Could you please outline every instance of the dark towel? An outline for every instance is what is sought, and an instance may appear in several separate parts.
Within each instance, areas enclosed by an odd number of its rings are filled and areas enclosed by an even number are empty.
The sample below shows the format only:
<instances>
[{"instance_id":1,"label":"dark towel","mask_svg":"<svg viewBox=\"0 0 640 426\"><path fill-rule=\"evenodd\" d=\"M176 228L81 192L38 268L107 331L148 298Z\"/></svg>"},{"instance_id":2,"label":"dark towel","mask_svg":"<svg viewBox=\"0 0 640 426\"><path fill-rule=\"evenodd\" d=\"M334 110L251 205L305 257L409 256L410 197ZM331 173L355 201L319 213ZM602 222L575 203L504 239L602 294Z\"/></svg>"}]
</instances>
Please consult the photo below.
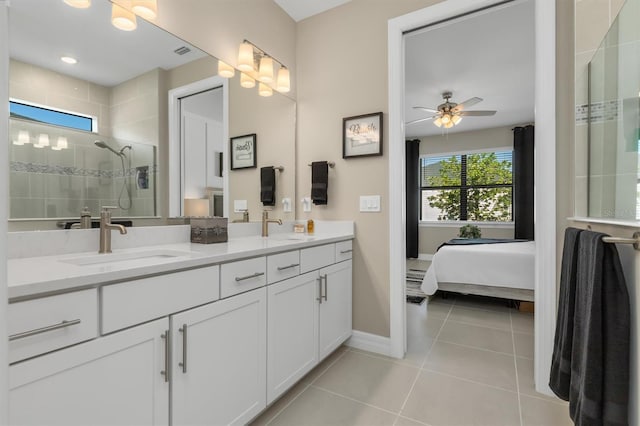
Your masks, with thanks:
<instances>
[{"instance_id":1,"label":"dark towel","mask_svg":"<svg viewBox=\"0 0 640 426\"><path fill-rule=\"evenodd\" d=\"M557 318L549 386L556 395L563 400L568 401L570 388L573 327L578 256L578 248L579 236L582 230L575 228L567 228L565 232L560 281L560 287Z\"/></svg>"},{"instance_id":2,"label":"dark towel","mask_svg":"<svg viewBox=\"0 0 640 426\"><path fill-rule=\"evenodd\" d=\"M275 170L273 166L269 166L267 167L263 167L260 169L261 191L260 199L264 206L275 206L276 192L276 181Z\"/></svg>"},{"instance_id":3,"label":"dark towel","mask_svg":"<svg viewBox=\"0 0 640 426\"><path fill-rule=\"evenodd\" d=\"M607 235L584 230L579 237L579 253L578 257L573 342L571 362L570 416L577 426L601 425L614 426L628 426L629 366L630 334L630 309L628 293L617 250L614 244L602 242L602 238Z\"/></svg>"},{"instance_id":4,"label":"dark towel","mask_svg":"<svg viewBox=\"0 0 640 426\"><path fill-rule=\"evenodd\" d=\"M312 162L312 176L311 199L315 205L327 205L328 172L328 164L326 161Z\"/></svg>"}]
</instances>

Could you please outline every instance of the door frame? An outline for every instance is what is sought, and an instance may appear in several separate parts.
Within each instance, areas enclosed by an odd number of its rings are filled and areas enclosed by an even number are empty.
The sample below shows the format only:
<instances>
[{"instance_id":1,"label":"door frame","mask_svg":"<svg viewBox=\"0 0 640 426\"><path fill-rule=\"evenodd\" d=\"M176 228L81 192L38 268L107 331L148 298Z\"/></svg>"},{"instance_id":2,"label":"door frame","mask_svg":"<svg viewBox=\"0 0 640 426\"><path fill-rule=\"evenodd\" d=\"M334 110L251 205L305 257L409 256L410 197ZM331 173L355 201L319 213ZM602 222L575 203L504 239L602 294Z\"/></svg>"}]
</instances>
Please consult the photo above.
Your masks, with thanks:
<instances>
[{"instance_id":1,"label":"door frame","mask_svg":"<svg viewBox=\"0 0 640 426\"><path fill-rule=\"evenodd\" d=\"M535 142L536 146L535 163L535 232L536 248L535 271L535 347L534 376L537 392L551 394L548 384L555 327L556 299L556 151L556 60L556 20L555 1L535 0ZM405 149L404 124L404 32L446 20L478 10L504 4L505 0L448 0L432 6L389 20L388 30L389 150L389 230L390 242L389 253L390 275L390 355L399 358L403 358L406 351L405 277L406 273Z\"/></svg>"},{"instance_id":2,"label":"door frame","mask_svg":"<svg viewBox=\"0 0 640 426\"><path fill-rule=\"evenodd\" d=\"M229 138L229 90L228 79L218 76L214 76L169 90L168 95L168 102L169 106L168 117L169 144L168 151L169 196L169 217L183 216L183 197L184 193L182 164L181 131L180 99L192 95L219 87L223 90L223 167L223 189L225 196L223 212L224 217L229 217L229 202L228 198L229 190L228 172L229 146L227 142Z\"/></svg>"}]
</instances>

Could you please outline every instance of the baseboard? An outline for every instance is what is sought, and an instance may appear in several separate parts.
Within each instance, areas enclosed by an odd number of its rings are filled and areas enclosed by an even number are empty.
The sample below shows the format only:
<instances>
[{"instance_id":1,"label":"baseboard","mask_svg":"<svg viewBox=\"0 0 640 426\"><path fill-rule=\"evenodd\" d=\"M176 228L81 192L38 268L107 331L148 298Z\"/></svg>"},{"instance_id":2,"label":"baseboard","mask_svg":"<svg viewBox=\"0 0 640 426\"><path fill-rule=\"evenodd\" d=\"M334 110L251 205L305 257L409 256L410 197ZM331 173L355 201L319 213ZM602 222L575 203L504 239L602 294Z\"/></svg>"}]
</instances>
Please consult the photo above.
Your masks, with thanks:
<instances>
[{"instance_id":1,"label":"baseboard","mask_svg":"<svg viewBox=\"0 0 640 426\"><path fill-rule=\"evenodd\" d=\"M434 255L432 254L419 253L418 259L420 260L427 261L432 261Z\"/></svg>"},{"instance_id":2,"label":"baseboard","mask_svg":"<svg viewBox=\"0 0 640 426\"><path fill-rule=\"evenodd\" d=\"M353 329L352 335L349 340L347 340L345 344L350 347L387 356L391 356L391 338L354 330Z\"/></svg>"}]
</instances>

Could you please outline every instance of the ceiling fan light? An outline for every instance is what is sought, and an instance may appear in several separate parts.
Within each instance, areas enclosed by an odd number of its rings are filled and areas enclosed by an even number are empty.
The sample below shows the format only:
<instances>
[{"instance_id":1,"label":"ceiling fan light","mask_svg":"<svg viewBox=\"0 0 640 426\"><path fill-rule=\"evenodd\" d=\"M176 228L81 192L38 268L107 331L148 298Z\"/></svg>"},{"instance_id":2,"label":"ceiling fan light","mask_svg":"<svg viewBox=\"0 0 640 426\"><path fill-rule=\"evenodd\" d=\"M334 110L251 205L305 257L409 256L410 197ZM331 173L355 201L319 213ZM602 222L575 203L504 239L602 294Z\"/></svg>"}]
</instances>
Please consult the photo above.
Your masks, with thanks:
<instances>
[{"instance_id":1,"label":"ceiling fan light","mask_svg":"<svg viewBox=\"0 0 640 426\"><path fill-rule=\"evenodd\" d=\"M447 130L448 129L454 126L453 122L451 121L450 121L446 123L445 122L444 126Z\"/></svg>"},{"instance_id":2,"label":"ceiling fan light","mask_svg":"<svg viewBox=\"0 0 640 426\"><path fill-rule=\"evenodd\" d=\"M453 124L455 125L459 124L462 119L462 117L458 115L454 115L452 118Z\"/></svg>"},{"instance_id":3,"label":"ceiling fan light","mask_svg":"<svg viewBox=\"0 0 640 426\"><path fill-rule=\"evenodd\" d=\"M451 121L451 117L448 113L444 113L442 117L442 123L446 126Z\"/></svg>"},{"instance_id":4,"label":"ceiling fan light","mask_svg":"<svg viewBox=\"0 0 640 426\"><path fill-rule=\"evenodd\" d=\"M441 127L443 124L442 119L441 117L437 117L433 122L437 127Z\"/></svg>"}]
</instances>

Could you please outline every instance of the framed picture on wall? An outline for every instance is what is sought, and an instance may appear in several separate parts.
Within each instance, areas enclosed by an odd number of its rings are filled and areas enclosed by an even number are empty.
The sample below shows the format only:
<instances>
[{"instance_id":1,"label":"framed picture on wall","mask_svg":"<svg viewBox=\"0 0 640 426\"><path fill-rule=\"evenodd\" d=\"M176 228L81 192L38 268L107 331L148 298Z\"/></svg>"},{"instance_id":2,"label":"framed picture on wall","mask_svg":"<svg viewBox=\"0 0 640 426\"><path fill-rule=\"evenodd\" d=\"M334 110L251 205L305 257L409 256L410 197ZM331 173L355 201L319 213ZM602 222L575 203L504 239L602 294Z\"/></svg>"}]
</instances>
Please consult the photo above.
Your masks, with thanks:
<instances>
[{"instance_id":1,"label":"framed picture on wall","mask_svg":"<svg viewBox=\"0 0 640 426\"><path fill-rule=\"evenodd\" d=\"M359 157L366 156L382 156L383 128L383 112L375 113L343 118L343 158Z\"/></svg>"},{"instance_id":2,"label":"framed picture on wall","mask_svg":"<svg viewBox=\"0 0 640 426\"><path fill-rule=\"evenodd\" d=\"M230 169L235 170L249 168L256 168L256 133L230 138L230 154L231 158Z\"/></svg>"}]
</instances>

